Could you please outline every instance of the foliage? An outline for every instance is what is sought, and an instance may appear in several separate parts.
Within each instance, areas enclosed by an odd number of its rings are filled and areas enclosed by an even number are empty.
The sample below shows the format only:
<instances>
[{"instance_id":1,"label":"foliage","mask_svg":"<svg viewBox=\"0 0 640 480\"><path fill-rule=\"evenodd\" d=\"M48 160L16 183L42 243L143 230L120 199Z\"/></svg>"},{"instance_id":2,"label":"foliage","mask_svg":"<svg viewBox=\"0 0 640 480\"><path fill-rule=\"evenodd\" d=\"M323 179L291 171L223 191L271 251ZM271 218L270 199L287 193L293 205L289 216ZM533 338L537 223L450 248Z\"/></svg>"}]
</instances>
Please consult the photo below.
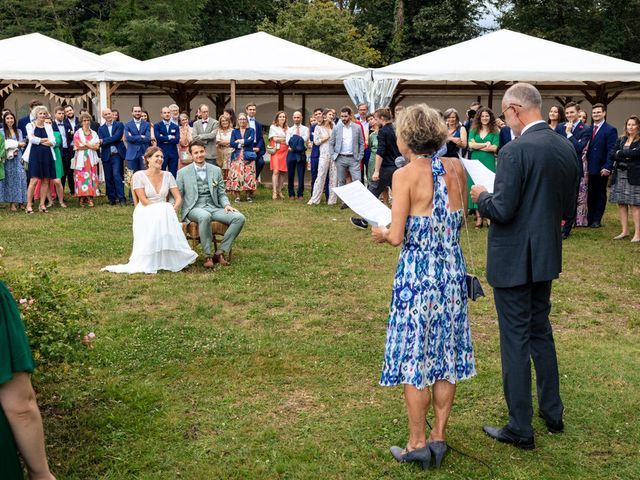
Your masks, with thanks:
<instances>
[{"instance_id":1,"label":"foliage","mask_svg":"<svg viewBox=\"0 0 640 480\"><path fill-rule=\"evenodd\" d=\"M380 52L369 45L377 32L374 26L369 25L362 29L356 27L354 21L354 15L347 11L338 9L335 4L328 0L319 0L312 2L294 2L287 8L279 11L275 22L265 19L259 26L260 30L291 41L365 67L379 64L382 58Z\"/></svg>"},{"instance_id":2,"label":"foliage","mask_svg":"<svg viewBox=\"0 0 640 480\"><path fill-rule=\"evenodd\" d=\"M22 314L33 355L38 365L43 366L73 362L83 347L81 343L84 334L82 327L87 324L93 316L84 299L88 290L66 280L58 274L55 265L35 263L26 272L10 270L6 272L6 282L18 304Z\"/></svg>"},{"instance_id":3,"label":"foliage","mask_svg":"<svg viewBox=\"0 0 640 480\"><path fill-rule=\"evenodd\" d=\"M640 0L604 0L596 2L576 2L570 3L547 0L539 1L517 0L493 0L500 12L498 19L499 26L576 47L636 62L640 62L640 52L637 47L640 40L640 32L637 28L636 21L640 16Z\"/></svg>"}]
</instances>

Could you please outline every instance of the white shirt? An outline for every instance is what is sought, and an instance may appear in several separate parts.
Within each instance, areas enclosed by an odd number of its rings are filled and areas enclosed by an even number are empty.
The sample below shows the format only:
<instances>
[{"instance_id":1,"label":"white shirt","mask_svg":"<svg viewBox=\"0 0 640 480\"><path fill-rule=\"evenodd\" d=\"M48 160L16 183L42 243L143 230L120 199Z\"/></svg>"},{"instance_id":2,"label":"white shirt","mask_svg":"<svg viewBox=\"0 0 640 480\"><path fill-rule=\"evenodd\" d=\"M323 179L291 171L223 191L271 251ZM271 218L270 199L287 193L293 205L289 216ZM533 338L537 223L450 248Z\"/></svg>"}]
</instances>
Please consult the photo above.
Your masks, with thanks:
<instances>
[{"instance_id":1,"label":"white shirt","mask_svg":"<svg viewBox=\"0 0 640 480\"><path fill-rule=\"evenodd\" d=\"M521 132L521 136L530 128L535 125L542 123L546 123L545 120L541 120L535 121L528 124L523 128Z\"/></svg>"},{"instance_id":2,"label":"white shirt","mask_svg":"<svg viewBox=\"0 0 640 480\"><path fill-rule=\"evenodd\" d=\"M201 180L206 180L206 164L201 167L198 166L194 163L193 163L196 173Z\"/></svg>"},{"instance_id":3,"label":"white shirt","mask_svg":"<svg viewBox=\"0 0 640 480\"><path fill-rule=\"evenodd\" d=\"M297 135L301 136L304 140L306 145L309 140L309 128L304 125L300 124L299 126L294 124L287 130L286 137L287 144L293 135Z\"/></svg>"},{"instance_id":4,"label":"white shirt","mask_svg":"<svg viewBox=\"0 0 640 480\"><path fill-rule=\"evenodd\" d=\"M255 130L255 117L248 117L249 126Z\"/></svg>"},{"instance_id":5,"label":"white shirt","mask_svg":"<svg viewBox=\"0 0 640 480\"><path fill-rule=\"evenodd\" d=\"M60 122L56 121L56 125L57 125L61 135L62 144L62 148L66 149L67 147L66 131L63 122ZM60 132L60 128L61 126L61 130Z\"/></svg>"},{"instance_id":6,"label":"white shirt","mask_svg":"<svg viewBox=\"0 0 640 480\"><path fill-rule=\"evenodd\" d=\"M353 134L351 126L352 122L347 125L345 125L341 121L342 128L342 144L340 148L340 155L353 155Z\"/></svg>"}]
</instances>

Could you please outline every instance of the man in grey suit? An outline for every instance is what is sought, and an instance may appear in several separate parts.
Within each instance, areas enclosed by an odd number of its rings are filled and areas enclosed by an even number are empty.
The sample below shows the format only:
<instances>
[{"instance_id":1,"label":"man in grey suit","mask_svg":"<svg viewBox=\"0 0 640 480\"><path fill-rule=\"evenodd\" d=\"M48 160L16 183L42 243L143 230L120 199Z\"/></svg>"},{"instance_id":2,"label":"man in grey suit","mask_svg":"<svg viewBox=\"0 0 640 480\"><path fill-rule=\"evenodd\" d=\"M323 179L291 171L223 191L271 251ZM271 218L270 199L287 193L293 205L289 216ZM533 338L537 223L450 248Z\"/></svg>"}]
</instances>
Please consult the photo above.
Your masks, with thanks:
<instances>
[{"instance_id":1,"label":"man in grey suit","mask_svg":"<svg viewBox=\"0 0 640 480\"><path fill-rule=\"evenodd\" d=\"M544 419L550 433L563 432L563 405L560 397L557 359L549 316L552 280L558 278L562 264L561 220L571 217L576 207L575 193L579 179L579 171L576 153L572 145L549 128L541 113L541 96L536 88L527 83L517 83L506 91L501 104L506 121L517 137L499 151L493 195L478 184L471 189L471 197L478 205L481 216L491 219L488 241L487 280L493 288L499 325L504 394L509 412L509 421L503 428L483 427L486 434L495 439L525 449L535 448L532 424L531 358L536 370L539 415Z\"/></svg>"},{"instance_id":2,"label":"man in grey suit","mask_svg":"<svg viewBox=\"0 0 640 480\"><path fill-rule=\"evenodd\" d=\"M188 147L193 160L193 164L179 170L177 176L177 184L183 199L180 218L182 222L197 222L201 244L205 257L204 268L212 268L215 262L225 266L230 264L227 259L233 242L243 228L245 221L244 215L231 206L225 191L225 184L220 167L205 162L205 147L203 142L194 139ZM211 255L212 234L211 221L217 221L229 226L220 245L220 249Z\"/></svg>"},{"instance_id":3,"label":"man in grey suit","mask_svg":"<svg viewBox=\"0 0 640 480\"><path fill-rule=\"evenodd\" d=\"M217 154L216 139L218 128L218 121L209 117L209 106L203 103L199 108L200 119L193 123L192 136L193 140L198 140L204 142L205 146L205 154L206 162L211 164L216 165Z\"/></svg>"},{"instance_id":4,"label":"man in grey suit","mask_svg":"<svg viewBox=\"0 0 640 480\"><path fill-rule=\"evenodd\" d=\"M361 128L351 121L352 112L349 107L342 107L340 115L341 121L333 128L329 143L330 152L333 160L336 162L338 181L338 186L345 185L347 172L349 171L352 181L361 181L361 176L360 163L364 153L364 140Z\"/></svg>"}]
</instances>

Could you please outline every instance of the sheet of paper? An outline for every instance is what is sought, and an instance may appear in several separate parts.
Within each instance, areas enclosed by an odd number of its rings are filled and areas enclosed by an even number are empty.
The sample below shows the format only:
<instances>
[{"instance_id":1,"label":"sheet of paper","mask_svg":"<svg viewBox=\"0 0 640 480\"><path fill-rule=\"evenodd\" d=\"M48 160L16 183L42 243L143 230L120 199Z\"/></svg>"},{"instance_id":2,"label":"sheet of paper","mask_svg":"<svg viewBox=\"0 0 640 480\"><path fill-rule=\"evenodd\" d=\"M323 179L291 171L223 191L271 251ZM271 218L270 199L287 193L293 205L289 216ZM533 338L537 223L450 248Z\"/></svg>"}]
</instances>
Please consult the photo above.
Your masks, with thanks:
<instances>
[{"instance_id":1,"label":"sheet of paper","mask_svg":"<svg viewBox=\"0 0 640 480\"><path fill-rule=\"evenodd\" d=\"M464 166L474 183L474 184L486 187L489 193L493 193L494 187L495 173L485 166L478 160L471 160L459 157Z\"/></svg>"},{"instance_id":2,"label":"sheet of paper","mask_svg":"<svg viewBox=\"0 0 640 480\"><path fill-rule=\"evenodd\" d=\"M388 226L391 222L391 210L371 193L361 182L357 181L340 187L334 187L333 190L342 201L348 205L350 209L374 226Z\"/></svg>"}]
</instances>

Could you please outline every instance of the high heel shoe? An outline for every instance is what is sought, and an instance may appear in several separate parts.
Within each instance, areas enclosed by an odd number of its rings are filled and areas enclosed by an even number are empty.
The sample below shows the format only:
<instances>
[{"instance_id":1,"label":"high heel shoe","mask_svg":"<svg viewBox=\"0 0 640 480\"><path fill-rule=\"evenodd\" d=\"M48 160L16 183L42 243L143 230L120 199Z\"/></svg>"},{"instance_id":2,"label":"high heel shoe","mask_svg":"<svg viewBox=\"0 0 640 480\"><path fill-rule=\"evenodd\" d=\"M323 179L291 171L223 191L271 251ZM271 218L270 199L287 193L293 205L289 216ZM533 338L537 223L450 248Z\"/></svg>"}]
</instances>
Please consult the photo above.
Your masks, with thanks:
<instances>
[{"instance_id":1,"label":"high heel shoe","mask_svg":"<svg viewBox=\"0 0 640 480\"><path fill-rule=\"evenodd\" d=\"M620 234L614 237L613 236L613 240L622 240L628 238L629 235L627 234Z\"/></svg>"},{"instance_id":2,"label":"high heel shoe","mask_svg":"<svg viewBox=\"0 0 640 480\"><path fill-rule=\"evenodd\" d=\"M435 441L428 443L428 448L432 457L433 457L436 468L439 468L448 450L447 445L445 441Z\"/></svg>"},{"instance_id":3,"label":"high heel shoe","mask_svg":"<svg viewBox=\"0 0 640 480\"><path fill-rule=\"evenodd\" d=\"M48 211L46 207L47 206L39 206L39 211L43 213L48 213Z\"/></svg>"},{"instance_id":4,"label":"high heel shoe","mask_svg":"<svg viewBox=\"0 0 640 480\"><path fill-rule=\"evenodd\" d=\"M399 463L420 463L424 470L428 470L431 460L431 450L427 447L408 451L397 446L393 446L389 449L392 455Z\"/></svg>"}]
</instances>

